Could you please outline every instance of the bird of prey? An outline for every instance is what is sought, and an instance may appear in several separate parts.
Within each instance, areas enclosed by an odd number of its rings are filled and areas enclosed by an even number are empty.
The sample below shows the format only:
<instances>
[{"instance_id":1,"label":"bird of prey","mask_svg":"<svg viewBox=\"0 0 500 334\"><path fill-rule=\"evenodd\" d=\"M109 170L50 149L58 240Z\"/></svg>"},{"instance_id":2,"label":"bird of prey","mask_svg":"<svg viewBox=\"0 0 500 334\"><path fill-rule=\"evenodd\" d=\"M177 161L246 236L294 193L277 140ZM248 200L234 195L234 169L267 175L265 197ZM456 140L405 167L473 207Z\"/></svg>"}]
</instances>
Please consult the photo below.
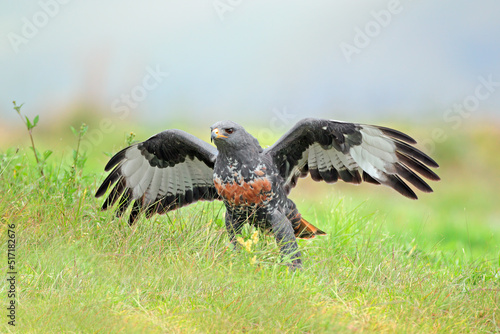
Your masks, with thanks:
<instances>
[{"instance_id":1,"label":"bird of prey","mask_svg":"<svg viewBox=\"0 0 500 334\"><path fill-rule=\"evenodd\" d=\"M298 211L296 205L287 196L296 185L299 177L306 177L309 173L313 180L333 183L340 179L345 182L357 184L364 182L389 186L408 198L417 199L417 195L404 180L420 191L432 192L431 188L420 176L436 181L440 178L428 167L437 168L438 164L427 155L413 146L417 142L404 133L387 127L359 124L330 120L308 118L300 121L269 148L262 148L257 140L241 126L231 121L220 121L211 126L211 138L216 147L181 130L173 129L161 132L144 141L125 148L112 157L105 167L105 172L113 169L96 192L96 197L100 197L116 183L102 206L103 211L112 206L118 201L117 215L121 216L133 201L128 224L133 224L142 211L148 218L157 213L162 214L200 200L222 200L226 206L225 223L230 241L236 245L236 237L246 222L273 233L283 255L289 257L288 265L292 268L301 268L301 256L295 238L311 238L325 233L305 220Z\"/></svg>"}]
</instances>

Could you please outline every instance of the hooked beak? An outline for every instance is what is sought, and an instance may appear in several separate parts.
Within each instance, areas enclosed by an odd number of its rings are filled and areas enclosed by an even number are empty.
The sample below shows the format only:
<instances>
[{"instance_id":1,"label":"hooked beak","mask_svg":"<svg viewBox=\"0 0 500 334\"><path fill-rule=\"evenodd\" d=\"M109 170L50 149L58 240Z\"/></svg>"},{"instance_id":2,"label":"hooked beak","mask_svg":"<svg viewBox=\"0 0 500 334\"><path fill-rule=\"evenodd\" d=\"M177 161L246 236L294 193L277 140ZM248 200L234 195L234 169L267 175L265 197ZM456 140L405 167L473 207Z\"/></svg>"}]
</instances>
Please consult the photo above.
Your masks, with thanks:
<instances>
[{"instance_id":1,"label":"hooked beak","mask_svg":"<svg viewBox=\"0 0 500 334\"><path fill-rule=\"evenodd\" d=\"M219 129L217 128L216 128L212 130L211 135L211 142L215 139L222 138L226 138L228 137L219 133Z\"/></svg>"}]
</instances>

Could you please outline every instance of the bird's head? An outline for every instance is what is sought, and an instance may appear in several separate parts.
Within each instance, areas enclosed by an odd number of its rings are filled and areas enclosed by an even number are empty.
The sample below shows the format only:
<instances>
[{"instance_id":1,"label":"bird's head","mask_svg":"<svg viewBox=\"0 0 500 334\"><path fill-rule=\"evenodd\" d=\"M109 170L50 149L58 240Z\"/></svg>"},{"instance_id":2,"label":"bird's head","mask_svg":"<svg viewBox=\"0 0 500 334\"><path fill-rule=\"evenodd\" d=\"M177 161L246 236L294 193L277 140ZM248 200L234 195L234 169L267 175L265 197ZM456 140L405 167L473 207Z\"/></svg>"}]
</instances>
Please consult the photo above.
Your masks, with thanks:
<instances>
[{"instance_id":1,"label":"bird's head","mask_svg":"<svg viewBox=\"0 0 500 334\"><path fill-rule=\"evenodd\" d=\"M211 126L211 139L219 149L230 149L234 150L255 148L259 151L263 151L262 150L257 140L251 135L240 125L234 122L226 120L227 121L220 121L216 123Z\"/></svg>"}]
</instances>

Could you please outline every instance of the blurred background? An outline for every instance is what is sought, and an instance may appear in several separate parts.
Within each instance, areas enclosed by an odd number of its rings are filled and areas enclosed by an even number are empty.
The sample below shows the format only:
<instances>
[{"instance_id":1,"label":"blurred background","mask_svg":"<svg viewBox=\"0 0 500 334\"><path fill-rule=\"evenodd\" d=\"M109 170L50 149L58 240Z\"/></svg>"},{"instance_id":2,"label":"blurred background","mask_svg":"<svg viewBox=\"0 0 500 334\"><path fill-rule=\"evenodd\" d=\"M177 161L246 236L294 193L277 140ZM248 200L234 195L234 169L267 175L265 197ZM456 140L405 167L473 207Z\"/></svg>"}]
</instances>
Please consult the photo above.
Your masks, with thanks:
<instances>
[{"instance_id":1,"label":"blurred background","mask_svg":"<svg viewBox=\"0 0 500 334\"><path fill-rule=\"evenodd\" d=\"M12 100L24 105L21 111L30 118L41 116L34 135L42 148L57 151L50 159L61 162L77 143L69 126L79 127L82 121L90 126L81 148L88 154L87 169L101 172L108 157L102 152L114 152L124 146L124 139L132 130L140 141L163 129L179 127L209 141L209 126L217 120L231 119L245 125L265 145L270 144L302 117L319 117L396 127L414 136L422 148L441 164L442 183L434 184L438 195L423 195L420 202L411 202L416 217L415 229L434 235L433 242L445 240L455 228L467 232L456 242L497 250L500 221L497 205L500 161L498 153L500 114L500 2L493 0L414 1L406 0L283 2L232 0L186 1L116 1L41 0L28 2L1 2L0 7L0 152L12 147L27 147L30 143L23 124L12 107ZM310 194L349 193L360 202L367 200L368 212L389 200L395 206L386 219L403 231L408 231L408 200L399 198L389 190L375 187L326 187L304 183L303 192L313 189ZM439 226L439 231L431 231L421 226ZM470 230L481 231L476 238Z\"/></svg>"},{"instance_id":2,"label":"blurred background","mask_svg":"<svg viewBox=\"0 0 500 334\"><path fill-rule=\"evenodd\" d=\"M354 1L316 1L312 4L302 1L275 2L235 0L183 1L116 1L41 0L28 2L2 2L0 14L0 59L2 74L0 78L0 108L2 132L9 131L8 122L17 121L11 107L11 101L25 102L25 113L38 113L44 121L56 122L83 108L116 121L130 121L168 128L170 121L187 118L204 127L219 119L231 118L244 123L253 122L257 117L271 120L274 109L285 109L297 117L314 116L362 122L403 120L418 121L425 117L438 122L446 122L443 115L446 110L475 92L480 76L500 83L500 2L493 0L467 1L463 0L431 1L390 0ZM471 115L472 119L499 116L500 96L498 83L493 94L482 101ZM145 81L155 71L157 76Z\"/></svg>"}]
</instances>

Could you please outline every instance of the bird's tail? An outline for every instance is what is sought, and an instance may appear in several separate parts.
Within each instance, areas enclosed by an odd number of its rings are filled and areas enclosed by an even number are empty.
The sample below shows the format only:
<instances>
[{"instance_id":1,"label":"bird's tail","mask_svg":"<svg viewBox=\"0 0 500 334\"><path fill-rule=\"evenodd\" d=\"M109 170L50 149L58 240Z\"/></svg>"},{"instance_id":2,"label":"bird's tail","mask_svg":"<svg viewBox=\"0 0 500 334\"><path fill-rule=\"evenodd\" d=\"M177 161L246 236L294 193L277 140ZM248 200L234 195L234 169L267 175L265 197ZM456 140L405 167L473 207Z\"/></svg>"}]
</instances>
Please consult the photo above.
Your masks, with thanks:
<instances>
[{"instance_id":1,"label":"bird's tail","mask_svg":"<svg viewBox=\"0 0 500 334\"><path fill-rule=\"evenodd\" d=\"M295 236L298 238L305 239L309 239L313 238L318 235L326 235L326 233L313 225L301 217L300 220L299 225L294 229L295 233Z\"/></svg>"}]
</instances>

